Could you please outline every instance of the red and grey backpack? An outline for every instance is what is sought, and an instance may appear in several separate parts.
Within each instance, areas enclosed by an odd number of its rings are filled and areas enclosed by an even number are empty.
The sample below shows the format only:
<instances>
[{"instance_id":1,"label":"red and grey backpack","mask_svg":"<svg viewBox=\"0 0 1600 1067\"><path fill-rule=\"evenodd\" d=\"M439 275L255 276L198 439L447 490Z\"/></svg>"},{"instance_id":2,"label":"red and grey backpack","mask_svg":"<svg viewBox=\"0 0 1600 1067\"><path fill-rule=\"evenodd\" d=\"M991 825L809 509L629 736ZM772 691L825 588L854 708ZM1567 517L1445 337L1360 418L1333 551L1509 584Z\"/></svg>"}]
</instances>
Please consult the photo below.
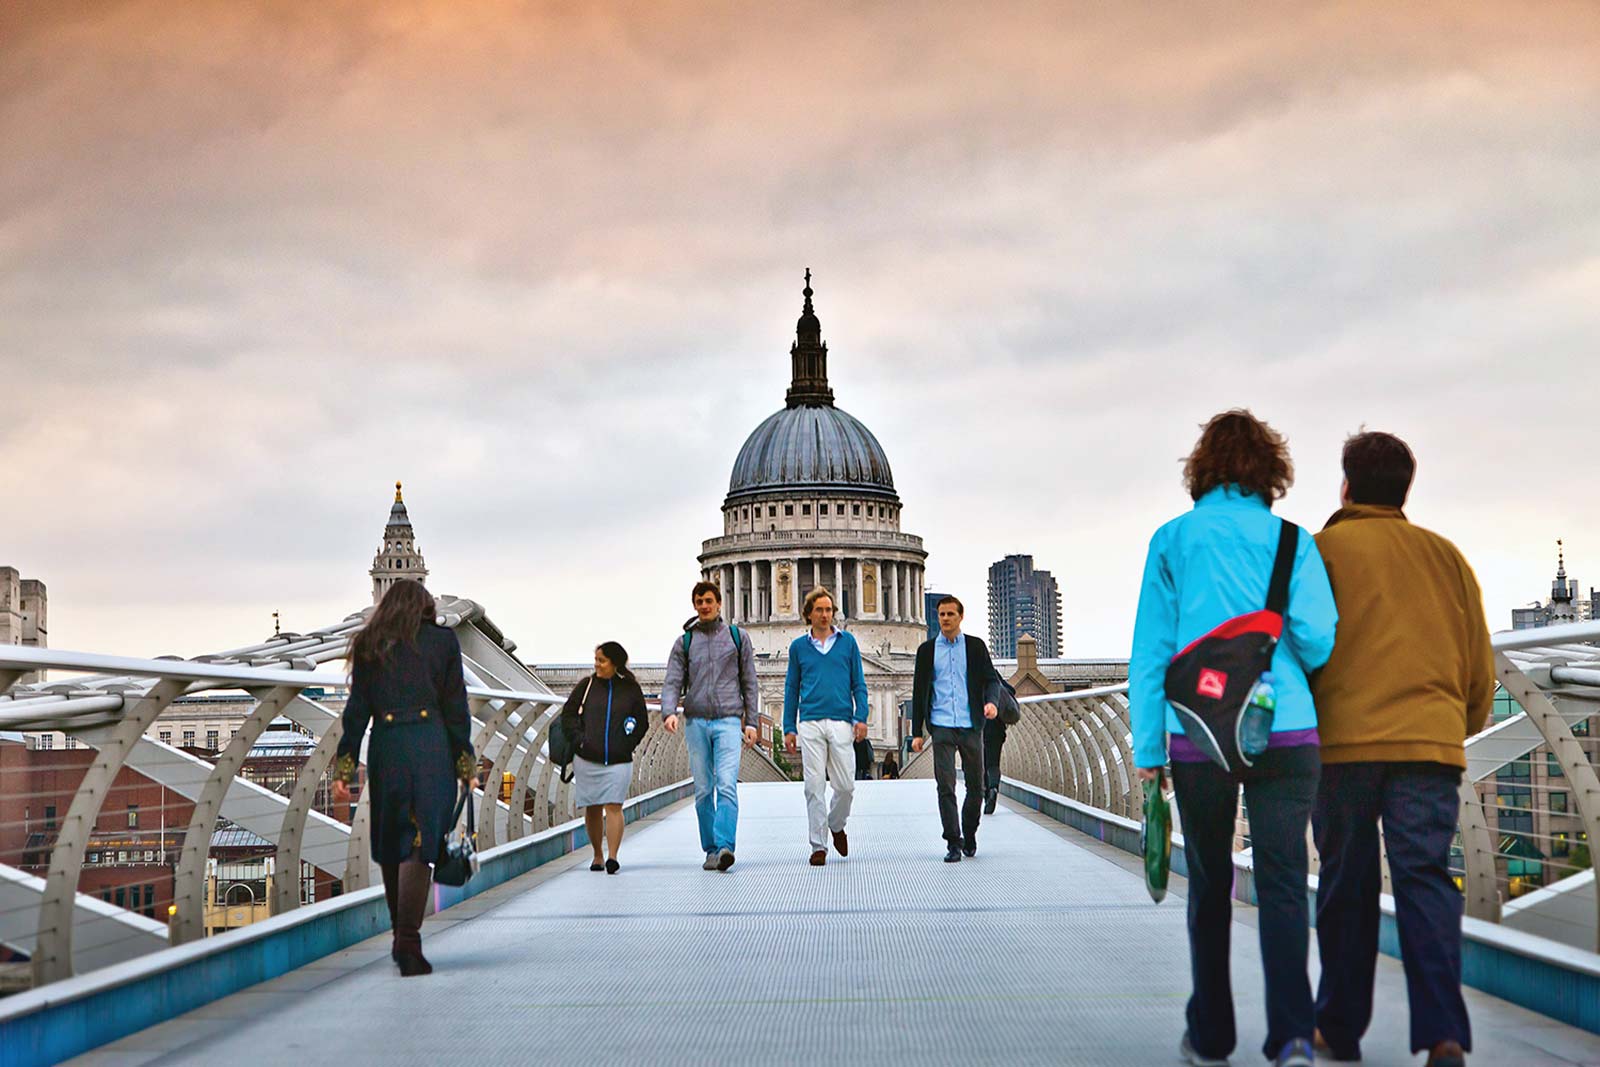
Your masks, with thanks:
<instances>
[{"instance_id":1,"label":"red and grey backpack","mask_svg":"<svg viewBox=\"0 0 1600 1067\"><path fill-rule=\"evenodd\" d=\"M1282 634L1300 527L1283 520L1264 609L1229 619L1189 644L1171 660L1165 676L1165 693L1190 743L1226 770L1239 771L1254 764L1241 751L1239 731L1244 709L1262 675L1270 668L1275 649Z\"/></svg>"}]
</instances>

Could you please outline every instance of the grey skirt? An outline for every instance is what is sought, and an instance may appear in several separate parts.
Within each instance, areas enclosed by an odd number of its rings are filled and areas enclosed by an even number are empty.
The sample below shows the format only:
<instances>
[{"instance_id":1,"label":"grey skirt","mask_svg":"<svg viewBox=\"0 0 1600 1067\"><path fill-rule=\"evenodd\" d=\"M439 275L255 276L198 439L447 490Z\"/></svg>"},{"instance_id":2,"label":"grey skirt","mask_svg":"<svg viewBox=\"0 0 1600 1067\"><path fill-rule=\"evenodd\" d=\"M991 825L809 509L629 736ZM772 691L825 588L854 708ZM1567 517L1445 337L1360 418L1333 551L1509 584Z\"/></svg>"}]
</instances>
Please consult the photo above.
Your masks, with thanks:
<instances>
[{"instance_id":1,"label":"grey skirt","mask_svg":"<svg viewBox=\"0 0 1600 1067\"><path fill-rule=\"evenodd\" d=\"M579 756L574 758L574 804L578 807L609 804L621 804L626 801L631 783L633 766L630 761L608 765L589 761Z\"/></svg>"}]
</instances>

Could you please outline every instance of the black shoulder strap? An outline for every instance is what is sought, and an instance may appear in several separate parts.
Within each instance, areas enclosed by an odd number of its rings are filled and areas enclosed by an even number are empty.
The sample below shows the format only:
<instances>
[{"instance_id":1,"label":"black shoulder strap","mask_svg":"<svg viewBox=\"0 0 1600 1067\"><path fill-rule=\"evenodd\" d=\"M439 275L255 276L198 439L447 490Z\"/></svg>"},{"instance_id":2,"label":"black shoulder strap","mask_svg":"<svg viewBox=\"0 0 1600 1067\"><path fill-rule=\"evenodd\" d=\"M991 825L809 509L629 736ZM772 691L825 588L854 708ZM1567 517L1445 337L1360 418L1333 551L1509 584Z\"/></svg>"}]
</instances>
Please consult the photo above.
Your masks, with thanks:
<instances>
[{"instance_id":1,"label":"black shoulder strap","mask_svg":"<svg viewBox=\"0 0 1600 1067\"><path fill-rule=\"evenodd\" d=\"M1299 528L1296 524L1280 519L1281 525L1279 539L1267 596L1266 610L1282 615L1286 614L1289 597L1289 589L1297 548Z\"/></svg>"}]
</instances>

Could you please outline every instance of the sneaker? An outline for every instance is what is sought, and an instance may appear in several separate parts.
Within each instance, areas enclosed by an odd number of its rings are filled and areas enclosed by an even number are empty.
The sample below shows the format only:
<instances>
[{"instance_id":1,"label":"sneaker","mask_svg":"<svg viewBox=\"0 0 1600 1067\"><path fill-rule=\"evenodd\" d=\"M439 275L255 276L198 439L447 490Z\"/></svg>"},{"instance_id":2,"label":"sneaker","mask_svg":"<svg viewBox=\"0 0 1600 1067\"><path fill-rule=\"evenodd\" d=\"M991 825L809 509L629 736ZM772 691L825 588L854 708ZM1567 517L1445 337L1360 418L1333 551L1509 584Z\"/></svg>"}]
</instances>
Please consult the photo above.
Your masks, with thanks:
<instances>
[{"instance_id":1,"label":"sneaker","mask_svg":"<svg viewBox=\"0 0 1600 1067\"><path fill-rule=\"evenodd\" d=\"M703 870L710 871L718 870L719 854L717 850L707 851L703 866Z\"/></svg>"},{"instance_id":2,"label":"sneaker","mask_svg":"<svg viewBox=\"0 0 1600 1067\"><path fill-rule=\"evenodd\" d=\"M1319 1057L1336 1062L1362 1062L1359 1045L1352 1050L1345 1050L1335 1049L1326 1039L1321 1030L1316 1029L1313 1036L1313 1047Z\"/></svg>"},{"instance_id":3,"label":"sneaker","mask_svg":"<svg viewBox=\"0 0 1600 1067\"><path fill-rule=\"evenodd\" d=\"M1425 1067L1465 1067L1465 1054L1461 1045L1455 1041L1445 1041L1435 1045L1430 1052Z\"/></svg>"},{"instance_id":4,"label":"sneaker","mask_svg":"<svg viewBox=\"0 0 1600 1067\"><path fill-rule=\"evenodd\" d=\"M1304 1038L1293 1038L1282 1047L1273 1063L1274 1067L1315 1067L1315 1054L1312 1042Z\"/></svg>"},{"instance_id":5,"label":"sneaker","mask_svg":"<svg viewBox=\"0 0 1600 1067\"><path fill-rule=\"evenodd\" d=\"M809 863L812 866L824 866L827 854L825 849L816 849L810 854Z\"/></svg>"},{"instance_id":6,"label":"sneaker","mask_svg":"<svg viewBox=\"0 0 1600 1067\"><path fill-rule=\"evenodd\" d=\"M1226 1057L1220 1058L1205 1056L1197 1052L1192 1045L1187 1030L1183 1035L1180 1045L1180 1055L1184 1062L1192 1067L1230 1067L1229 1061Z\"/></svg>"},{"instance_id":7,"label":"sneaker","mask_svg":"<svg viewBox=\"0 0 1600 1067\"><path fill-rule=\"evenodd\" d=\"M724 848L720 850L717 855L715 867L718 871L725 872L733 866L735 862L735 855L732 850Z\"/></svg>"}]
</instances>

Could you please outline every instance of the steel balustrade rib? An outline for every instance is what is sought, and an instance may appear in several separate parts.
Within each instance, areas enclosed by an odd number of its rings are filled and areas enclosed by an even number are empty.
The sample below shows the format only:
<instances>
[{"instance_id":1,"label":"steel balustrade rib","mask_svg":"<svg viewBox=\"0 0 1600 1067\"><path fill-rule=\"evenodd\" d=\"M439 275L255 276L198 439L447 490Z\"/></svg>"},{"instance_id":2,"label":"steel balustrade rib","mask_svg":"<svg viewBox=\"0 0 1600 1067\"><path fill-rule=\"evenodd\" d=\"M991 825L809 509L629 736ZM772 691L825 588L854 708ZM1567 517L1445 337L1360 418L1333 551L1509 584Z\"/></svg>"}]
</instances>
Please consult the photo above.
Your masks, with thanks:
<instances>
[{"instance_id":1,"label":"steel balustrade rib","mask_svg":"<svg viewBox=\"0 0 1600 1067\"><path fill-rule=\"evenodd\" d=\"M123 719L103 742L73 797L50 857L45 894L39 908L37 953L32 959L35 986L72 976L74 914L79 882L87 844L104 802L131 750L158 715L188 687L182 679L161 679L145 695L125 704Z\"/></svg>"},{"instance_id":2,"label":"steel balustrade rib","mask_svg":"<svg viewBox=\"0 0 1600 1067\"><path fill-rule=\"evenodd\" d=\"M174 884L175 913L170 921L173 944L181 944L204 936L205 893L204 882L209 847L224 794L262 731L299 693L298 688L275 687L251 693L258 698L256 706L241 724L220 756L194 805L193 813L185 834ZM279 880L286 878L286 872L279 871Z\"/></svg>"},{"instance_id":3,"label":"steel balustrade rib","mask_svg":"<svg viewBox=\"0 0 1600 1067\"><path fill-rule=\"evenodd\" d=\"M499 787L506 765L522 743L529 727L537 724L540 705L530 701L510 702L511 712L497 729L510 734L496 748L487 779L483 784L479 823L480 847L489 848L498 843L499 835L494 816L503 804L506 808L507 837L511 837L509 827L512 822L520 823L526 818L522 812L499 799ZM516 717L516 727L510 727L512 714Z\"/></svg>"},{"instance_id":4,"label":"steel balustrade rib","mask_svg":"<svg viewBox=\"0 0 1600 1067\"><path fill-rule=\"evenodd\" d=\"M559 705L543 707L534 735L525 749L517 770L510 807L513 814L524 813L524 819L515 820L517 832L508 836L512 839L521 836L523 822L527 820L532 831L543 829L541 817L543 806L538 793L538 781L533 777L536 770L548 764L548 757L545 751L549 732L560 711ZM536 811L531 817L525 815L529 803L530 785Z\"/></svg>"},{"instance_id":5,"label":"steel balustrade rib","mask_svg":"<svg viewBox=\"0 0 1600 1067\"><path fill-rule=\"evenodd\" d=\"M318 740L315 749L297 775L279 832L274 864L277 871L299 872L302 859L302 848L308 817L313 809L316 795L328 770L332 765L343 730L342 720L336 719L331 722ZM301 905L298 877L291 879L280 877L273 884L270 908L271 914L283 914Z\"/></svg>"},{"instance_id":6,"label":"steel balustrade rib","mask_svg":"<svg viewBox=\"0 0 1600 1067\"><path fill-rule=\"evenodd\" d=\"M497 752L510 747L509 743L501 744L501 733L506 730L510 718L522 705L514 700L489 701L480 699L468 699L469 710L474 720L482 724L473 742L475 755L480 759L485 758L492 741ZM477 828L480 845L486 848L494 845L496 837L492 817L497 791L497 782L483 782Z\"/></svg>"},{"instance_id":7,"label":"steel balustrade rib","mask_svg":"<svg viewBox=\"0 0 1600 1067\"><path fill-rule=\"evenodd\" d=\"M1600 842L1600 781L1567 723L1549 696L1511 662L1504 652L1497 652L1495 657L1497 671L1502 685L1514 698L1538 729L1566 776L1579 815L1583 822L1588 842ZM1600 937L1600 914L1596 914L1595 934ZM1600 944L1592 939L1589 947L1600 951ZM1596 903L1600 905L1600 894L1595 894Z\"/></svg>"}]
</instances>

